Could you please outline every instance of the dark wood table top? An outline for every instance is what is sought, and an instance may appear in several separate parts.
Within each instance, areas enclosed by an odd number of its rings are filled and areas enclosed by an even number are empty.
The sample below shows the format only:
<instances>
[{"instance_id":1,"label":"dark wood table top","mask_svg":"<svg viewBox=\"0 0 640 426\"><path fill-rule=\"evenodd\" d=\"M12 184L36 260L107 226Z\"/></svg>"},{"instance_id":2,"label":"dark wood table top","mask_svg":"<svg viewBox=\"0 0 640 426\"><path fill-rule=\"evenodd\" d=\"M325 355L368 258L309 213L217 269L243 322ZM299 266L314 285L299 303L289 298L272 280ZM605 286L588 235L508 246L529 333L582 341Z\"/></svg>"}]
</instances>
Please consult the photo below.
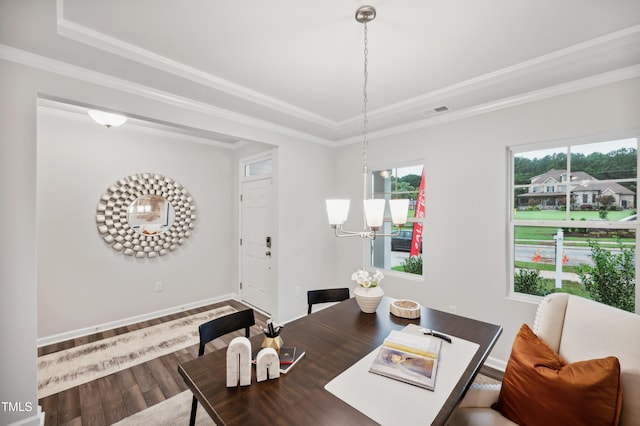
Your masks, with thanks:
<instances>
[{"instance_id":1,"label":"dark wood table top","mask_svg":"<svg viewBox=\"0 0 640 426\"><path fill-rule=\"evenodd\" d=\"M503 327L423 307L420 318L411 320L396 317L389 312L389 305L394 299L384 297L375 315L362 313L353 298L288 323L283 330L282 337L285 345L298 347L307 353L287 374L281 374L279 379L256 382L255 367L252 371L253 378L251 386L226 388L226 347L180 365L178 369L186 383L217 425L246 425L267 424L292 426L300 424L325 425L353 425L376 424L374 421L324 389L327 383L379 346L392 330L400 330L408 324L416 324L480 344L478 350L432 424L439 425L444 424L466 392L501 334ZM250 338L253 350L260 346L263 336L255 335Z\"/></svg>"}]
</instances>

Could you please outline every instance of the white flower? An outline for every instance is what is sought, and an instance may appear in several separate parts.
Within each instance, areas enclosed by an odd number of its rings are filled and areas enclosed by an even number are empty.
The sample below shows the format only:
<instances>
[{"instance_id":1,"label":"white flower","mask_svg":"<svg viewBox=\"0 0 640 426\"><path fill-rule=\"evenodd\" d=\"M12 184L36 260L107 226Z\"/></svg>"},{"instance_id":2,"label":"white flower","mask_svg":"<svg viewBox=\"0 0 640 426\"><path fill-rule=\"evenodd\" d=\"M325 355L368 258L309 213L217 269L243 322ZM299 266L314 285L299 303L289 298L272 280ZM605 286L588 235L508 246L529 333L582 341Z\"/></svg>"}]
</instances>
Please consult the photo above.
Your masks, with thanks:
<instances>
[{"instance_id":1,"label":"white flower","mask_svg":"<svg viewBox=\"0 0 640 426\"><path fill-rule=\"evenodd\" d=\"M377 287L384 277L382 273L378 269L374 272L373 276L367 271L362 269L357 271L352 274L352 280L357 282L361 286L365 288Z\"/></svg>"}]
</instances>

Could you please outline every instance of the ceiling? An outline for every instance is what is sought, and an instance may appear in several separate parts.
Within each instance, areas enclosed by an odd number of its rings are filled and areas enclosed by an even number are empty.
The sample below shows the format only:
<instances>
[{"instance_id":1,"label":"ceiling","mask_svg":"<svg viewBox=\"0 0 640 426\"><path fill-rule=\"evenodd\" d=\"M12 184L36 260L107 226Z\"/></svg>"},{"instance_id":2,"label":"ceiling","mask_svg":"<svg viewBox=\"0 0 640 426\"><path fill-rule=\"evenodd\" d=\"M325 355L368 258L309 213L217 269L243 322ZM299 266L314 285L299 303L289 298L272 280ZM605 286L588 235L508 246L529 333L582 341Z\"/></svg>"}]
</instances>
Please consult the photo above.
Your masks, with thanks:
<instances>
[{"instance_id":1,"label":"ceiling","mask_svg":"<svg viewBox=\"0 0 640 426\"><path fill-rule=\"evenodd\" d=\"M224 0L156 1L58 0L57 6L39 12L19 1L2 7L33 25L0 31L0 43L107 75L176 102L188 102L206 109L210 113L250 122L253 126L275 128L314 142L336 145L357 141L362 129L363 27L353 17L361 2L341 0L304 1L294 0ZM636 0L481 0L394 0L372 0L378 15L368 26L369 52L368 94L369 130L373 137L582 88L640 75L640 2ZM232 144L234 135L212 135ZM437 113L433 109L445 105L449 111Z\"/></svg>"}]
</instances>

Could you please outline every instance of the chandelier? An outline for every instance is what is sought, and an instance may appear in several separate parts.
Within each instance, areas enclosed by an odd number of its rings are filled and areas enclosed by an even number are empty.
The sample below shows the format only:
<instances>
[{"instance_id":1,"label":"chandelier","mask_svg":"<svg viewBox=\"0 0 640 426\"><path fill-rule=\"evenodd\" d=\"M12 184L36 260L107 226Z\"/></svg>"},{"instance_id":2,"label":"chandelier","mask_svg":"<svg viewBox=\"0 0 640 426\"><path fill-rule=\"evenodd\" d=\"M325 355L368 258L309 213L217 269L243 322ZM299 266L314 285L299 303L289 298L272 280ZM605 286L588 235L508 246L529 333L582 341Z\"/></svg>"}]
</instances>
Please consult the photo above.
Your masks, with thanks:
<instances>
[{"instance_id":1,"label":"chandelier","mask_svg":"<svg viewBox=\"0 0 640 426\"><path fill-rule=\"evenodd\" d=\"M326 205L329 223L337 237L348 237L357 236L373 240L378 236L395 236L399 234L400 229L407 221L409 199L389 199L389 209L393 224L397 226L398 230L388 233L378 233L383 223L386 204L386 199L368 199L367 194L367 181L369 177L367 162L367 149L368 145L367 130L368 119L367 114L368 50L367 23L376 18L376 9L372 6L362 6L356 10L355 20L364 25L364 74L363 97L363 144L362 151L363 173L363 203L366 229L361 231L344 231L343 226L347 219L349 210L350 200L346 199L326 199Z\"/></svg>"}]
</instances>

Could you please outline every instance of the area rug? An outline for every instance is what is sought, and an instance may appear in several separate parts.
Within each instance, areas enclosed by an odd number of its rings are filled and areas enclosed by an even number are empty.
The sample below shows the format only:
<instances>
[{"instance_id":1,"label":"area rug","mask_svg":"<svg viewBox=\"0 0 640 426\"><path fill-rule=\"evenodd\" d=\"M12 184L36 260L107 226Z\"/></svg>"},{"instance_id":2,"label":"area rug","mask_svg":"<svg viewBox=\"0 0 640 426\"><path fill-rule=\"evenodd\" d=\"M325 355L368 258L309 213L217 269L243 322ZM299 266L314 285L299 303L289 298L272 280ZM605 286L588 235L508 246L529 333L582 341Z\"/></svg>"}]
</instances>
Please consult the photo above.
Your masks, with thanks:
<instances>
[{"instance_id":1,"label":"area rug","mask_svg":"<svg viewBox=\"0 0 640 426\"><path fill-rule=\"evenodd\" d=\"M215 309L115 336L61 351L38 357L38 398L42 398L102 377L199 343L198 327L201 323L237 311L232 307L227 305Z\"/></svg>"},{"instance_id":2,"label":"area rug","mask_svg":"<svg viewBox=\"0 0 640 426\"><path fill-rule=\"evenodd\" d=\"M124 419L112 426L166 426L187 425L189 420L193 393L189 391L184 391L168 399ZM199 403L196 418L196 426L213 426L215 424L208 414Z\"/></svg>"},{"instance_id":3,"label":"area rug","mask_svg":"<svg viewBox=\"0 0 640 426\"><path fill-rule=\"evenodd\" d=\"M480 374L478 374L474 380L474 384L481 385L497 385L501 384L501 382L497 380L487 376Z\"/></svg>"}]
</instances>

